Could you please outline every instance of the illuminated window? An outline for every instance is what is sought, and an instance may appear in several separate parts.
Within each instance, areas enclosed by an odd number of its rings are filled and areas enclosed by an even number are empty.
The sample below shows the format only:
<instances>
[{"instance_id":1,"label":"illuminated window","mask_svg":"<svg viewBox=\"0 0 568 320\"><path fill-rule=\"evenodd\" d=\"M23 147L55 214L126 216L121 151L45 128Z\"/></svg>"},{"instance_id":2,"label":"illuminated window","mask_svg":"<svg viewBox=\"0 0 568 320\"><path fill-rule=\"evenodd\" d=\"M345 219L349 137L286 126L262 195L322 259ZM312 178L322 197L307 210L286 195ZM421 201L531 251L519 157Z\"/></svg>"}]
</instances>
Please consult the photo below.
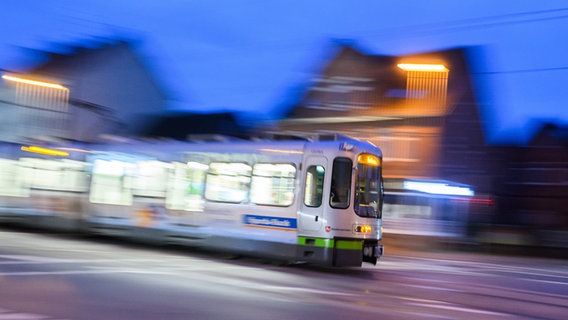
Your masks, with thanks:
<instances>
[{"instance_id":1,"label":"illuminated window","mask_svg":"<svg viewBox=\"0 0 568 320\"><path fill-rule=\"evenodd\" d=\"M79 161L75 161L66 159L58 160L31 158L21 158L19 164L21 168L21 178L24 184L30 188L46 190L55 190L64 191L83 192L87 190L87 186L86 163Z\"/></svg>"},{"instance_id":2,"label":"illuminated window","mask_svg":"<svg viewBox=\"0 0 568 320\"><path fill-rule=\"evenodd\" d=\"M167 186L168 173L171 166L168 163L152 160L142 161L137 163L137 170L135 175L133 178L133 195L140 196L161 198L165 197Z\"/></svg>"},{"instance_id":3,"label":"illuminated window","mask_svg":"<svg viewBox=\"0 0 568 320\"><path fill-rule=\"evenodd\" d=\"M29 187L24 184L24 171L17 160L4 159L0 159L0 195L11 196L18 196L25 197L29 196Z\"/></svg>"},{"instance_id":4,"label":"illuminated window","mask_svg":"<svg viewBox=\"0 0 568 320\"><path fill-rule=\"evenodd\" d=\"M288 206L292 204L294 197L294 187L296 168L290 164L273 164L264 163L254 165L251 187L251 202L258 204L265 205Z\"/></svg>"},{"instance_id":5,"label":"illuminated window","mask_svg":"<svg viewBox=\"0 0 568 320\"><path fill-rule=\"evenodd\" d=\"M209 167L209 171L207 175L205 190L205 199L212 201L238 203L247 201L251 179L251 166L245 163L221 163L211 163Z\"/></svg>"},{"instance_id":6,"label":"illuminated window","mask_svg":"<svg viewBox=\"0 0 568 320\"><path fill-rule=\"evenodd\" d=\"M202 163L194 162L182 163L174 162L168 180L166 203L167 209L194 211L203 211L204 207L203 191L205 180L205 174L209 167L208 165Z\"/></svg>"},{"instance_id":7,"label":"illuminated window","mask_svg":"<svg viewBox=\"0 0 568 320\"><path fill-rule=\"evenodd\" d=\"M131 205L133 201L133 197L131 189L131 178L136 169L136 165L132 163L115 160L108 160L96 159L93 164L93 168L91 186L91 190L89 200L93 203L97 203L121 205Z\"/></svg>"},{"instance_id":8,"label":"illuminated window","mask_svg":"<svg viewBox=\"0 0 568 320\"><path fill-rule=\"evenodd\" d=\"M315 166L310 166L307 170L305 185L304 198L304 205L311 207L318 207L322 205L323 187L325 171L324 167L320 165L313 165Z\"/></svg>"}]
</instances>

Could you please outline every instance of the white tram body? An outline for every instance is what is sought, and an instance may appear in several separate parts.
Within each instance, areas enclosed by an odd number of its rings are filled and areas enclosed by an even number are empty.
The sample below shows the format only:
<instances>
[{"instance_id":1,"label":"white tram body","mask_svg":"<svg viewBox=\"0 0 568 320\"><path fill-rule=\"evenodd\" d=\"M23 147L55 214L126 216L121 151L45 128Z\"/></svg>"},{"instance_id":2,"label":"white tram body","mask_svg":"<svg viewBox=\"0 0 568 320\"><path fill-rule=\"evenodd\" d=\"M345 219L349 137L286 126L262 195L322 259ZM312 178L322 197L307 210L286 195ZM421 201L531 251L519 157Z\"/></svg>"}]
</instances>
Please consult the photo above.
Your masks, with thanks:
<instances>
[{"instance_id":1,"label":"white tram body","mask_svg":"<svg viewBox=\"0 0 568 320\"><path fill-rule=\"evenodd\" d=\"M380 149L369 143L346 138L326 141L238 141L198 143L133 141L100 145L80 146L76 145L26 146L11 144L2 145L0 164L0 221L22 223L71 231L103 234L156 242L186 244L283 260L335 266L361 266L363 262L375 263L381 255L383 186L382 181L382 155Z\"/></svg>"}]
</instances>

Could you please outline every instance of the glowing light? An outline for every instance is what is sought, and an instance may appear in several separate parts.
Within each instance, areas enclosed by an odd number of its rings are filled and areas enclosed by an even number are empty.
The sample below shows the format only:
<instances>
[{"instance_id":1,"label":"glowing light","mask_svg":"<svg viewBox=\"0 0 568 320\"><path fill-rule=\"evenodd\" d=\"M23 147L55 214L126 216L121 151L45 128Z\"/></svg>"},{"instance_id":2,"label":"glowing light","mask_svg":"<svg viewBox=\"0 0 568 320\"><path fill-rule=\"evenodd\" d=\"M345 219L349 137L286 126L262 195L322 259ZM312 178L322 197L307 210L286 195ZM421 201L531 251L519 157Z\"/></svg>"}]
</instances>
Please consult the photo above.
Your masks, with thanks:
<instances>
[{"instance_id":1,"label":"glowing light","mask_svg":"<svg viewBox=\"0 0 568 320\"><path fill-rule=\"evenodd\" d=\"M40 86L55 89L63 90L67 90L69 89L59 84L46 82L35 80L21 78L7 75L2 75L2 78L6 80L21 83Z\"/></svg>"},{"instance_id":2,"label":"glowing light","mask_svg":"<svg viewBox=\"0 0 568 320\"><path fill-rule=\"evenodd\" d=\"M364 164L374 166L379 166L381 165L381 161L379 157L369 154L362 154L358 156L358 160L359 164Z\"/></svg>"},{"instance_id":3,"label":"glowing light","mask_svg":"<svg viewBox=\"0 0 568 320\"><path fill-rule=\"evenodd\" d=\"M447 183L428 182L408 181L404 181L403 185L405 189L410 190L418 191L433 194L447 195L464 196L474 196L474 191L467 187L455 186L448 185Z\"/></svg>"},{"instance_id":4,"label":"glowing light","mask_svg":"<svg viewBox=\"0 0 568 320\"><path fill-rule=\"evenodd\" d=\"M372 232L372 226L370 225L360 225L362 226L357 226L355 227L355 231L359 233L363 233L367 234Z\"/></svg>"},{"instance_id":5,"label":"glowing light","mask_svg":"<svg viewBox=\"0 0 568 320\"><path fill-rule=\"evenodd\" d=\"M54 156L61 156L65 157L69 156L69 153L64 151L57 150L35 146L22 146L21 149L23 151L34 153L47 155Z\"/></svg>"},{"instance_id":6,"label":"glowing light","mask_svg":"<svg viewBox=\"0 0 568 320\"><path fill-rule=\"evenodd\" d=\"M444 65L438 64L398 64L397 66L402 69L406 71L414 71L433 72L447 72L448 70Z\"/></svg>"}]
</instances>

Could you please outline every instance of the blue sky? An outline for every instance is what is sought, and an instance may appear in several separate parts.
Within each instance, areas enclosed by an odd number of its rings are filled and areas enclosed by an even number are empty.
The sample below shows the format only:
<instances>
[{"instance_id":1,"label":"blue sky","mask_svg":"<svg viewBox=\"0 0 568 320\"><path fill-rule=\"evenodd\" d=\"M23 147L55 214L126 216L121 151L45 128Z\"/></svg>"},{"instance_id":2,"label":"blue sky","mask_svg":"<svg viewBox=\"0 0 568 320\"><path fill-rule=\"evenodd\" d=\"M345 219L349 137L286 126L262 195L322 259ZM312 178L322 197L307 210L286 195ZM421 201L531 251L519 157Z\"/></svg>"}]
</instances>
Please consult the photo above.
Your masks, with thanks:
<instances>
[{"instance_id":1,"label":"blue sky","mask_svg":"<svg viewBox=\"0 0 568 320\"><path fill-rule=\"evenodd\" d=\"M526 139L531 132L527 124L536 119L548 119L568 123L568 91L564 87L568 80L568 8L567 1L499 0L434 0L430 1L412 0L388 1L366 0L283 0L151 1L57 0L21 0L2 3L3 13L0 19L0 68L17 68L22 62L22 47L38 49L58 49L53 45L59 43L80 42L93 37L129 37L141 39L141 53L171 93L170 108L184 108L195 111L235 110L251 112L271 116L289 89L310 78L322 63L333 39L349 39L376 54L407 54L461 46L483 46L483 56L476 61L475 76L485 117L491 122L489 137L498 139L511 133L518 139Z\"/></svg>"}]
</instances>

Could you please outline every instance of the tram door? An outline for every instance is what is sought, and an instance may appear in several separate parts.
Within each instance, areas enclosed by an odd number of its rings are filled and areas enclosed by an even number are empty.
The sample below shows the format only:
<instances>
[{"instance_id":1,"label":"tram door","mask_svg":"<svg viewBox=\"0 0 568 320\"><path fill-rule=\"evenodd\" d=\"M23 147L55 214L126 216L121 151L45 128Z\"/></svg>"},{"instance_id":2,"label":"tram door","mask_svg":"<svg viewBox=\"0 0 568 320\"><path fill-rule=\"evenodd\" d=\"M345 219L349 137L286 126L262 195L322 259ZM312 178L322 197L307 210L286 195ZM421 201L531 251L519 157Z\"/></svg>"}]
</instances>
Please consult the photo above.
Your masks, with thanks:
<instances>
[{"instance_id":1,"label":"tram door","mask_svg":"<svg viewBox=\"0 0 568 320\"><path fill-rule=\"evenodd\" d=\"M322 227L323 216L325 171L327 167L327 158L320 156L316 157L308 157L305 164L305 168L303 179L303 190L302 200L298 214L299 224L299 231L319 231Z\"/></svg>"}]
</instances>

